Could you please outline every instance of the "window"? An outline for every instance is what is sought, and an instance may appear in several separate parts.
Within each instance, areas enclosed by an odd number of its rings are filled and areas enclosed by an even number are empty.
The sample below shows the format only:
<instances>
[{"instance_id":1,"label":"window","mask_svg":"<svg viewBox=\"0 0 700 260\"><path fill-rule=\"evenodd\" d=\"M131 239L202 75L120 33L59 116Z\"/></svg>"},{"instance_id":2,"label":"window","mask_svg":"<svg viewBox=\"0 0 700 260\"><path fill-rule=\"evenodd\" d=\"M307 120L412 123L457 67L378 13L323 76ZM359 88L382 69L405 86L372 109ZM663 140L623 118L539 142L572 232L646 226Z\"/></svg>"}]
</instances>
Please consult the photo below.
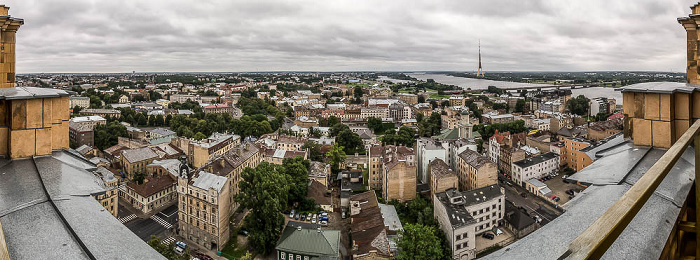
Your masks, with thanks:
<instances>
[{"instance_id":1,"label":"window","mask_svg":"<svg viewBox=\"0 0 700 260\"><path fill-rule=\"evenodd\" d=\"M296 260L301 260L301 256L299 255L297 255L296 258Z\"/></svg>"}]
</instances>

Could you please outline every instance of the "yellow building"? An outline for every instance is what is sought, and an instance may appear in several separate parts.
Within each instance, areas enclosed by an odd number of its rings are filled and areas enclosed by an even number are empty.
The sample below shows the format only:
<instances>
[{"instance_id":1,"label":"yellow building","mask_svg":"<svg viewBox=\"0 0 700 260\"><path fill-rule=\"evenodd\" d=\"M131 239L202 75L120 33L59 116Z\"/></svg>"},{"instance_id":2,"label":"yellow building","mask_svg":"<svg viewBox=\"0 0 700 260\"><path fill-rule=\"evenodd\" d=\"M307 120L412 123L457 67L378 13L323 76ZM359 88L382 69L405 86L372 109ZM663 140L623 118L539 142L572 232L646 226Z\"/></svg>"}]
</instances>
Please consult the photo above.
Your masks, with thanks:
<instances>
[{"instance_id":1,"label":"yellow building","mask_svg":"<svg viewBox=\"0 0 700 260\"><path fill-rule=\"evenodd\" d=\"M146 166L152 162L153 160L158 159L158 155L149 147L143 147L141 148L124 150L121 155L122 170L127 175L128 179L132 179L136 173L146 173Z\"/></svg>"},{"instance_id":2,"label":"yellow building","mask_svg":"<svg viewBox=\"0 0 700 260\"><path fill-rule=\"evenodd\" d=\"M454 171L441 159L435 159L429 163L428 168L430 173L430 177L431 199L433 198L432 194L440 193L452 188L458 189L458 177Z\"/></svg>"},{"instance_id":3,"label":"yellow building","mask_svg":"<svg viewBox=\"0 0 700 260\"><path fill-rule=\"evenodd\" d=\"M117 217L118 213L118 180L111 171L103 167L99 167L95 170L94 174L103 180L105 185L106 193L97 195L94 195L95 199L108 211L114 216Z\"/></svg>"},{"instance_id":4,"label":"yellow building","mask_svg":"<svg viewBox=\"0 0 700 260\"><path fill-rule=\"evenodd\" d=\"M460 190L465 191L485 187L490 185L497 184L497 165L489 160L488 158L482 156L476 152L469 149L467 149L458 155L458 168L459 186Z\"/></svg>"},{"instance_id":5,"label":"yellow building","mask_svg":"<svg viewBox=\"0 0 700 260\"><path fill-rule=\"evenodd\" d=\"M174 177L168 174L154 177L150 176L146 177L142 184L138 184L135 182L130 182L127 184L124 192L120 192L120 196L130 203L135 208L144 214L148 214L153 211L170 205L176 201L177 196L175 192L176 184Z\"/></svg>"},{"instance_id":6,"label":"yellow building","mask_svg":"<svg viewBox=\"0 0 700 260\"><path fill-rule=\"evenodd\" d=\"M230 238L229 219L231 209L231 200L229 182L226 177L210 173L204 171L200 171L187 178L178 178L177 190L178 198L178 234L183 237L208 249L216 251L220 251Z\"/></svg>"},{"instance_id":7,"label":"yellow building","mask_svg":"<svg viewBox=\"0 0 700 260\"><path fill-rule=\"evenodd\" d=\"M241 137L237 135L217 133L213 133L210 137L199 141L180 137L173 139L171 143L183 151L187 155L188 163L192 164L195 168L201 167L216 157L221 156L229 151L241 143Z\"/></svg>"},{"instance_id":8,"label":"yellow building","mask_svg":"<svg viewBox=\"0 0 700 260\"><path fill-rule=\"evenodd\" d=\"M199 169L219 176L223 176L227 178L230 196L231 212L232 213L239 207L234 198L239 191L239 184L242 180L242 173L245 168L255 168L263 161L263 157L258 148L251 143L246 142L224 155L211 161Z\"/></svg>"},{"instance_id":9,"label":"yellow building","mask_svg":"<svg viewBox=\"0 0 700 260\"><path fill-rule=\"evenodd\" d=\"M589 141L577 138L566 138L564 141L564 148L561 152L562 156L561 157L566 165L577 172L585 167L589 165L593 162L584 152L581 152L581 150L592 145Z\"/></svg>"}]
</instances>

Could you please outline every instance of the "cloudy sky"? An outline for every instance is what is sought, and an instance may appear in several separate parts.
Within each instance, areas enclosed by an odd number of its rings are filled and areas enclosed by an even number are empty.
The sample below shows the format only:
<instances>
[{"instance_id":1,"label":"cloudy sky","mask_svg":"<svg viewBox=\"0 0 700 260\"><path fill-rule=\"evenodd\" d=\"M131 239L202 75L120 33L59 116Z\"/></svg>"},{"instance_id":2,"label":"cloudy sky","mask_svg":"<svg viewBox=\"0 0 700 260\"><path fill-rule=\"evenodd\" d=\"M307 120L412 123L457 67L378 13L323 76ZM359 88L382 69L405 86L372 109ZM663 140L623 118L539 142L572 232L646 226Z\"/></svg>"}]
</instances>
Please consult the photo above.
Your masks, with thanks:
<instances>
[{"instance_id":1,"label":"cloudy sky","mask_svg":"<svg viewBox=\"0 0 700 260\"><path fill-rule=\"evenodd\" d=\"M17 36L17 73L54 72L210 71L278 71L431 70L476 71L478 41L481 40L483 64L485 71L561 71L626 70L685 71L685 32L675 19L690 13L689 6L698 0L659 1L655 0L463 0L431 0L417 1L395 0L370 1L360 0L251 0L247 1L173 0L69 0L57 1L35 0L5 0L12 16L26 19Z\"/></svg>"}]
</instances>

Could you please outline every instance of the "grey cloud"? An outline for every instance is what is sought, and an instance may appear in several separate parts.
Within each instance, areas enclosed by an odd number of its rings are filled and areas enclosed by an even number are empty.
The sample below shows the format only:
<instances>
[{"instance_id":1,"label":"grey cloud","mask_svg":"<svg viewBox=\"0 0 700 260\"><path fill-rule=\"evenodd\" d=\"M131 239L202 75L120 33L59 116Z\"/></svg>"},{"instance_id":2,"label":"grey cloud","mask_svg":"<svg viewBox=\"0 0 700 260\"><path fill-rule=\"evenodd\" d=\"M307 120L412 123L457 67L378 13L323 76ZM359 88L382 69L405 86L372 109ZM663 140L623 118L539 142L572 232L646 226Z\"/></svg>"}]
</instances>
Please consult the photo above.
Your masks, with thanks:
<instances>
[{"instance_id":1,"label":"grey cloud","mask_svg":"<svg viewBox=\"0 0 700 260\"><path fill-rule=\"evenodd\" d=\"M477 43L481 39L484 67L488 70L666 70L683 71L685 66L685 32L674 18L688 14L692 0L665 2L650 0L579 0L569 1L547 0L525 1L516 0L470 1L437 0L433 1L353 1L349 0L327 1L301 0L297 1L267 0L245 1L128 0L123 1L69 0L62 1L7 0L11 15L25 19L25 25L20 29L17 48L18 72L101 72L150 71L260 71L283 70L472 70L476 69Z\"/></svg>"}]
</instances>

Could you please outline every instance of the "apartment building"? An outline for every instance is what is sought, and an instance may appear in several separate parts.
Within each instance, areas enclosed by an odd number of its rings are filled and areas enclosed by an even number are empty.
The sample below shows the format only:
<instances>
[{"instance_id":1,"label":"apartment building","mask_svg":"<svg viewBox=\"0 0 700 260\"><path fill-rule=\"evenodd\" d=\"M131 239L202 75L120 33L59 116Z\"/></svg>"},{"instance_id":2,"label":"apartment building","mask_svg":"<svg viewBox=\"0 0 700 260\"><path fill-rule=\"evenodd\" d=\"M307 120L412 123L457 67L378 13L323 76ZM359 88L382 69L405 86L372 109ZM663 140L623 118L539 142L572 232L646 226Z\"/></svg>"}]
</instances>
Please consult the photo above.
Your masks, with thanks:
<instances>
[{"instance_id":1,"label":"apartment building","mask_svg":"<svg viewBox=\"0 0 700 260\"><path fill-rule=\"evenodd\" d=\"M430 187L431 195L445 191L452 188L457 189L459 181L456 172L450 168L443 160L439 159L432 160L429 165L430 179Z\"/></svg>"},{"instance_id":2,"label":"apartment building","mask_svg":"<svg viewBox=\"0 0 700 260\"><path fill-rule=\"evenodd\" d=\"M583 152L581 150L592 145L592 143L586 140L579 138L565 138L564 141L564 149L560 152L563 154L562 158L567 166L577 172L582 169L586 166L591 164L592 160Z\"/></svg>"},{"instance_id":3,"label":"apartment building","mask_svg":"<svg viewBox=\"0 0 700 260\"><path fill-rule=\"evenodd\" d=\"M132 179L136 173L146 173L146 166L152 162L153 160L158 159L158 155L149 147L143 147L141 148L131 149L125 150L121 152L121 164L123 172L126 174L128 179Z\"/></svg>"},{"instance_id":4,"label":"apartment building","mask_svg":"<svg viewBox=\"0 0 700 260\"><path fill-rule=\"evenodd\" d=\"M242 174L245 168L256 168L263 160L263 156L259 149L255 145L250 142L244 142L244 143L220 157L216 158L200 168L200 169L213 174L226 177L228 182L227 186L230 190L226 193L230 195L229 202L231 211L230 214L238 208L238 204L233 197L239 193L239 184L242 180Z\"/></svg>"},{"instance_id":5,"label":"apartment building","mask_svg":"<svg viewBox=\"0 0 700 260\"><path fill-rule=\"evenodd\" d=\"M171 143L184 152L187 156L188 162L195 167L200 167L216 157L223 155L241 143L241 138L239 135L218 133L214 133L209 137L199 141L182 137L174 138Z\"/></svg>"},{"instance_id":6,"label":"apartment building","mask_svg":"<svg viewBox=\"0 0 700 260\"><path fill-rule=\"evenodd\" d=\"M434 207L434 216L438 222L440 227L446 236L453 254L453 259L474 259L476 256L476 236L499 225L504 216L505 206L505 190L497 185L490 185L482 188L464 192L460 192L455 189L450 189L433 195Z\"/></svg>"},{"instance_id":7,"label":"apartment building","mask_svg":"<svg viewBox=\"0 0 700 260\"><path fill-rule=\"evenodd\" d=\"M77 106L81 108L89 108L90 104L90 99L89 97L75 96L70 96L70 100L69 101L70 105L70 109L72 109L76 107Z\"/></svg>"},{"instance_id":8,"label":"apartment building","mask_svg":"<svg viewBox=\"0 0 700 260\"><path fill-rule=\"evenodd\" d=\"M118 213L118 180L111 171L105 168L100 166L93 173L103 181L106 192L102 194L92 196L101 204L101 205L115 217L117 217Z\"/></svg>"},{"instance_id":9,"label":"apartment building","mask_svg":"<svg viewBox=\"0 0 700 260\"><path fill-rule=\"evenodd\" d=\"M418 175L420 183L429 183L429 176L428 165L433 161L437 159L441 159L443 161L447 161L447 150L443 147L441 143L430 138L419 138L417 142L416 146L418 165Z\"/></svg>"},{"instance_id":10,"label":"apartment building","mask_svg":"<svg viewBox=\"0 0 700 260\"><path fill-rule=\"evenodd\" d=\"M368 182L371 188L383 191L383 198L388 201L394 199L401 201L409 201L415 198L416 193L417 175L416 155L413 149L403 146L376 146L370 148L370 153L368 157L369 173L369 178Z\"/></svg>"},{"instance_id":11,"label":"apartment building","mask_svg":"<svg viewBox=\"0 0 700 260\"><path fill-rule=\"evenodd\" d=\"M511 175L512 163L520 161L526 159L526 151L519 148L511 147L506 147L501 149L500 150L498 164L498 168L503 174L507 175Z\"/></svg>"},{"instance_id":12,"label":"apartment building","mask_svg":"<svg viewBox=\"0 0 700 260\"><path fill-rule=\"evenodd\" d=\"M457 171L459 179L459 189L465 191L484 187L498 183L497 182L497 165L474 151L467 149L458 155L458 167Z\"/></svg>"},{"instance_id":13,"label":"apartment building","mask_svg":"<svg viewBox=\"0 0 700 260\"><path fill-rule=\"evenodd\" d=\"M360 118L365 119L372 117L383 119L384 118L390 118L389 108L385 107L370 107L366 108L361 108Z\"/></svg>"},{"instance_id":14,"label":"apartment building","mask_svg":"<svg viewBox=\"0 0 700 260\"><path fill-rule=\"evenodd\" d=\"M220 251L230 238L229 219L231 212L231 199L229 183L227 177L221 176L204 171L200 171L195 173L189 173L188 177L180 177L177 181L178 211L178 234L190 241L209 249L216 251Z\"/></svg>"},{"instance_id":15,"label":"apartment building","mask_svg":"<svg viewBox=\"0 0 700 260\"><path fill-rule=\"evenodd\" d=\"M144 214L148 214L157 209L168 206L176 202L177 195L175 193L177 182L171 175L153 176L147 176L141 185L135 182L129 182L126 186L124 191L120 191L120 196L123 198L135 208Z\"/></svg>"},{"instance_id":16,"label":"apartment building","mask_svg":"<svg viewBox=\"0 0 700 260\"><path fill-rule=\"evenodd\" d=\"M531 179L538 179L552 173L556 173L559 169L559 155L550 152L512 163L512 180L517 184L525 187L527 181Z\"/></svg>"},{"instance_id":17,"label":"apartment building","mask_svg":"<svg viewBox=\"0 0 700 260\"><path fill-rule=\"evenodd\" d=\"M121 116L121 112L119 110L113 109L83 109L85 110L81 110L81 114L84 114L94 116L100 116L104 118L109 117L107 116L114 118L118 118Z\"/></svg>"}]
</instances>

